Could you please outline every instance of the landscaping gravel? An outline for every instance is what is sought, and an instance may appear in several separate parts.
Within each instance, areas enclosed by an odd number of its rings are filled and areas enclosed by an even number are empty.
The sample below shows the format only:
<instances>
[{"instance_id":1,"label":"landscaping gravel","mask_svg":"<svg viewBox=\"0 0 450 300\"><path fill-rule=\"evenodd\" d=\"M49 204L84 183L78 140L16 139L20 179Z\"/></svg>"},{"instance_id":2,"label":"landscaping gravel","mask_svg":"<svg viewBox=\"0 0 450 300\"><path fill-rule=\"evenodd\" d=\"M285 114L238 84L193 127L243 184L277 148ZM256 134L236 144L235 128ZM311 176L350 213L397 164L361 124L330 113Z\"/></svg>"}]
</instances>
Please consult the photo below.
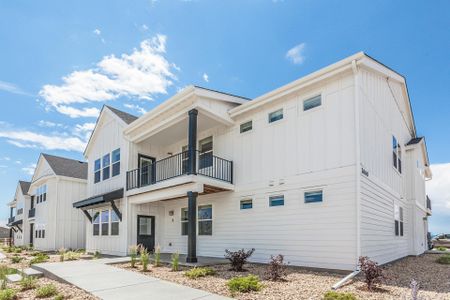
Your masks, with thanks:
<instances>
[{"instance_id":1,"label":"landscaping gravel","mask_svg":"<svg viewBox=\"0 0 450 300\"><path fill-rule=\"evenodd\" d=\"M385 281L373 292L368 292L361 276L348 283L337 291L353 293L359 299L377 300L392 299L411 299L410 280L414 278L420 285L419 296L421 300L450 300L450 266L437 264L435 260L441 255L433 254L428 254L418 257L408 257L384 267ZM275 282L263 280L264 288L258 292L235 294L234 298L243 300L256 299L323 299L324 293L330 290L332 285L339 281L345 275L325 272L307 270L299 267L288 267L285 281ZM266 266L259 264L247 264L244 272L238 272L230 271L227 265L214 266L215 275L197 279L189 279L183 275L185 268L178 272L172 272L169 266L149 267L150 271L143 274L184 285L222 295L232 297L226 285L227 280L233 277L254 274L263 279ZM115 266L141 273L141 266L131 269L129 263Z\"/></svg>"}]
</instances>

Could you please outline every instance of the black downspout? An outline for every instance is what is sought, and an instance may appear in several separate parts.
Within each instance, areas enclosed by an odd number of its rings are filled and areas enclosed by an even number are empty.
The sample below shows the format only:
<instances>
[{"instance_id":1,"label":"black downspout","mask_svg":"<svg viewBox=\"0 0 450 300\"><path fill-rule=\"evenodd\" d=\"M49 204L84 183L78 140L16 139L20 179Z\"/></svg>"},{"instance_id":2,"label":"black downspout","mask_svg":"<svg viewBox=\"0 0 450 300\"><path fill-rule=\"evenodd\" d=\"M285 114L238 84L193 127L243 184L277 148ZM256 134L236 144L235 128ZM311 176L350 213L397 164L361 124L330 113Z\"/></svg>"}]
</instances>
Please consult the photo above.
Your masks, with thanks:
<instances>
[{"instance_id":1,"label":"black downspout","mask_svg":"<svg viewBox=\"0 0 450 300\"><path fill-rule=\"evenodd\" d=\"M188 174L192 175L196 175L196 154L197 132L197 119L198 111L195 109L191 109L188 114L189 115L188 134L188 162L189 160Z\"/></svg>"},{"instance_id":2,"label":"black downspout","mask_svg":"<svg viewBox=\"0 0 450 300\"><path fill-rule=\"evenodd\" d=\"M197 214L196 216L197 197L198 193L190 191L187 193L188 199L188 250L186 260L187 263L197 263L196 246L196 232Z\"/></svg>"}]
</instances>

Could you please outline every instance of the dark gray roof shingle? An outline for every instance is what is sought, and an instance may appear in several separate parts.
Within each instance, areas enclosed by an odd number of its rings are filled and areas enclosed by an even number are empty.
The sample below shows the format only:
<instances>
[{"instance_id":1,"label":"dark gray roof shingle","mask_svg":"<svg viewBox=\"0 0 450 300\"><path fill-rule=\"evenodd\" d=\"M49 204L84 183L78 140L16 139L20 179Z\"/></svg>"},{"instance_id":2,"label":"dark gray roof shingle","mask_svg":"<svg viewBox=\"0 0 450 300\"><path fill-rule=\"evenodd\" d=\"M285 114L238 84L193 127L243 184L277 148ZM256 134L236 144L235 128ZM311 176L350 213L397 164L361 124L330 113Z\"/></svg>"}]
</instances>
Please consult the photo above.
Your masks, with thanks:
<instances>
[{"instance_id":1,"label":"dark gray roof shingle","mask_svg":"<svg viewBox=\"0 0 450 300\"><path fill-rule=\"evenodd\" d=\"M126 112L122 111L107 105L104 105L114 113L126 123L129 124L139 118Z\"/></svg>"},{"instance_id":2,"label":"dark gray roof shingle","mask_svg":"<svg viewBox=\"0 0 450 300\"><path fill-rule=\"evenodd\" d=\"M47 154L42 154L49 164L52 169L55 173L57 175L75 178L82 179L87 179L88 171L88 163L80 161L51 155Z\"/></svg>"},{"instance_id":3,"label":"dark gray roof shingle","mask_svg":"<svg viewBox=\"0 0 450 300\"><path fill-rule=\"evenodd\" d=\"M417 144L424 138L422 137L417 137L412 139L406 144L408 145L412 145Z\"/></svg>"},{"instance_id":4,"label":"dark gray roof shingle","mask_svg":"<svg viewBox=\"0 0 450 300\"><path fill-rule=\"evenodd\" d=\"M30 186L31 184L31 182L21 181L19 181L20 186L23 194L27 194Z\"/></svg>"}]
</instances>

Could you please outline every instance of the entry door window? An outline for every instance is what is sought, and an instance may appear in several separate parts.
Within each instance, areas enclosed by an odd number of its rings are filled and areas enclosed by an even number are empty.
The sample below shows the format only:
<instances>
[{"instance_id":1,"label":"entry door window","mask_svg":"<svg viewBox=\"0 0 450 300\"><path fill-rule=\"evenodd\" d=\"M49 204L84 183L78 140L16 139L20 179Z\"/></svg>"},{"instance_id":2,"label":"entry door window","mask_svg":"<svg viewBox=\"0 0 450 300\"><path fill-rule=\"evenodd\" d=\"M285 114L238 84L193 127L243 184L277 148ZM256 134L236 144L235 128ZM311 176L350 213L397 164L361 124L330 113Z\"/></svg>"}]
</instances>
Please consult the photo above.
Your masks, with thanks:
<instances>
[{"instance_id":1,"label":"entry door window","mask_svg":"<svg viewBox=\"0 0 450 300\"><path fill-rule=\"evenodd\" d=\"M144 235L148 236L152 234L152 226L151 219L149 218L142 217L140 218L139 231L139 235Z\"/></svg>"},{"instance_id":2,"label":"entry door window","mask_svg":"<svg viewBox=\"0 0 450 300\"><path fill-rule=\"evenodd\" d=\"M148 185L151 184L152 180L152 166L154 159L149 157L141 156L139 160L140 175L141 185L142 186Z\"/></svg>"},{"instance_id":3,"label":"entry door window","mask_svg":"<svg viewBox=\"0 0 450 300\"><path fill-rule=\"evenodd\" d=\"M211 136L199 141L199 153L200 151L199 158L199 168L201 169L205 168L210 167L213 165L213 140L212 136Z\"/></svg>"}]
</instances>

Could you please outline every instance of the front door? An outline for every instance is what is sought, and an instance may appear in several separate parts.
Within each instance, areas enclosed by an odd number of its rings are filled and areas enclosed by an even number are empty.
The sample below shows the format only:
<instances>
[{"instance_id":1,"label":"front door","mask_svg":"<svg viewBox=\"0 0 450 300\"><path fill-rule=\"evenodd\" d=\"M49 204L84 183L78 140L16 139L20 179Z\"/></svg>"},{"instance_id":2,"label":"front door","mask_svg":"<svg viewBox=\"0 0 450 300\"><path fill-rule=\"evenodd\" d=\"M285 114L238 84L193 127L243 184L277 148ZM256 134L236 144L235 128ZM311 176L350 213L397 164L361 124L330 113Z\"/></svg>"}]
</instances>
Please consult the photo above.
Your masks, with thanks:
<instances>
[{"instance_id":1,"label":"front door","mask_svg":"<svg viewBox=\"0 0 450 300\"><path fill-rule=\"evenodd\" d=\"M150 251L153 252L153 251L155 247L155 217L153 216L148 216L138 215L137 218L137 245L141 244Z\"/></svg>"},{"instance_id":2,"label":"front door","mask_svg":"<svg viewBox=\"0 0 450 300\"><path fill-rule=\"evenodd\" d=\"M33 246L34 230L34 223L30 223L30 246Z\"/></svg>"},{"instance_id":3,"label":"front door","mask_svg":"<svg viewBox=\"0 0 450 300\"><path fill-rule=\"evenodd\" d=\"M140 186L145 186L150 184L154 182L155 177L154 166L155 158L151 157L140 154L138 156L138 164L140 172Z\"/></svg>"}]
</instances>

